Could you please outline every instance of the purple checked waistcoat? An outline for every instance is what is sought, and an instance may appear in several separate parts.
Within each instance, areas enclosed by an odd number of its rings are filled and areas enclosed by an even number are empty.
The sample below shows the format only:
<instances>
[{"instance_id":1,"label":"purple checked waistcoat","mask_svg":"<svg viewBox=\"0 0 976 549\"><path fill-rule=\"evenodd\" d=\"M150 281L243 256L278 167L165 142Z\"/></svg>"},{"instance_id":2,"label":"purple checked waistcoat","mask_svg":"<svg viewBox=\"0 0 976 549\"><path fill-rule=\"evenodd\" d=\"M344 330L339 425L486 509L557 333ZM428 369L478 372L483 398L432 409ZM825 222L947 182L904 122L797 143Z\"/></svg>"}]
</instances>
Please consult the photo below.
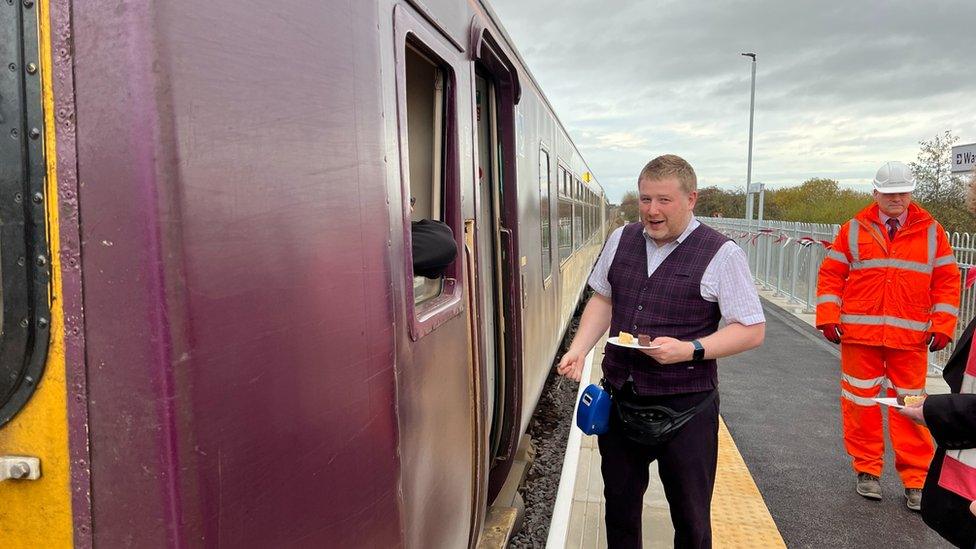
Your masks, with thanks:
<instances>
[{"instance_id":1,"label":"purple checked waistcoat","mask_svg":"<svg viewBox=\"0 0 976 549\"><path fill-rule=\"evenodd\" d=\"M671 252L650 277L647 276L647 260L646 243L642 223L633 223L624 227L608 276L611 287L612 313L610 336L616 336L621 330L635 335L648 334L651 338L667 336L687 341L701 338L716 332L721 317L719 305L701 298L700 283L705 270L717 252L729 239L720 233L702 224ZM708 391L717 387L717 363L714 359L663 365L640 351L607 344L602 368L606 380L619 389L632 376L638 395L661 395Z\"/></svg>"}]
</instances>

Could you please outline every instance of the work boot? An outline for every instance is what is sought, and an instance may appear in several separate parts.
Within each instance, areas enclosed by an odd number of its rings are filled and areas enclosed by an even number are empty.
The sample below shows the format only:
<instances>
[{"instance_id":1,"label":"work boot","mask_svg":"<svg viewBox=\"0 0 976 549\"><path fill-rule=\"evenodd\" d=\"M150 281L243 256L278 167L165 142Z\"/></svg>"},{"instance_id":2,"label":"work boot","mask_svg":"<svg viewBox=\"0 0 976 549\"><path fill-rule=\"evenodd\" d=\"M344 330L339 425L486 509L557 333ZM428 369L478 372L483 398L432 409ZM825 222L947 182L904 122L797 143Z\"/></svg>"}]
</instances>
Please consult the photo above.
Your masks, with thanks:
<instances>
[{"instance_id":1,"label":"work boot","mask_svg":"<svg viewBox=\"0 0 976 549\"><path fill-rule=\"evenodd\" d=\"M861 472L857 474L856 490L859 495L869 499L879 500L882 498L881 485L880 487L879 477L867 473Z\"/></svg>"},{"instance_id":2,"label":"work boot","mask_svg":"<svg viewBox=\"0 0 976 549\"><path fill-rule=\"evenodd\" d=\"M907 508L911 510L920 512L921 506L922 490L918 488L906 488L905 490L906 504Z\"/></svg>"}]
</instances>

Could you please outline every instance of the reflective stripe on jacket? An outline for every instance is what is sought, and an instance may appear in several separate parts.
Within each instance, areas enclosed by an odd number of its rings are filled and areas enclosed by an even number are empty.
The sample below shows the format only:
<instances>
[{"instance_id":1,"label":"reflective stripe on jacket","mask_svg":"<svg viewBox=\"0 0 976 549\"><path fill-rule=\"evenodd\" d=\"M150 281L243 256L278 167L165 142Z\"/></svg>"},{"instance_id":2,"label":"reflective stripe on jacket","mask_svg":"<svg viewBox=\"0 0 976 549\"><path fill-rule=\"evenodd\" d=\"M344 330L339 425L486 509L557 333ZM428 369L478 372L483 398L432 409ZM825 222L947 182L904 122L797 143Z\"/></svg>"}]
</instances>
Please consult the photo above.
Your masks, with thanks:
<instances>
[{"instance_id":1,"label":"reflective stripe on jacket","mask_svg":"<svg viewBox=\"0 0 976 549\"><path fill-rule=\"evenodd\" d=\"M820 268L817 292L816 325L842 324L844 342L915 350L926 344L929 332L937 332L952 337L958 317L961 285L960 273L944 229L929 213L914 203L910 204L906 225L900 228L891 241L880 219L877 203L864 209L842 227Z\"/></svg>"}]
</instances>

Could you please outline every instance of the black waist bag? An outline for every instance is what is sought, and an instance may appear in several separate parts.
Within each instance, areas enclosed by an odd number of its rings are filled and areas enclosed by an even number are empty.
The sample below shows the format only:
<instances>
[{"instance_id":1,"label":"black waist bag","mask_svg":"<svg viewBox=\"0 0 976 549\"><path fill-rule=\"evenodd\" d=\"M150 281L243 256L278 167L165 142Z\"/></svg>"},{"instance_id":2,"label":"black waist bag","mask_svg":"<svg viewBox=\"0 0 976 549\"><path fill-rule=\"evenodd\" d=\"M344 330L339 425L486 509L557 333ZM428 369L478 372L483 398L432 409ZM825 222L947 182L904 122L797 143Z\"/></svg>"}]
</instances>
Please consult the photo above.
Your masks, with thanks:
<instances>
[{"instance_id":1,"label":"black waist bag","mask_svg":"<svg viewBox=\"0 0 976 549\"><path fill-rule=\"evenodd\" d=\"M617 417L623 432L627 438L640 444L647 445L663 444L675 436L681 428L712 402L719 391L713 390L710 395L697 405L685 411L677 412L669 407L657 405L641 405L621 399L614 400Z\"/></svg>"}]
</instances>

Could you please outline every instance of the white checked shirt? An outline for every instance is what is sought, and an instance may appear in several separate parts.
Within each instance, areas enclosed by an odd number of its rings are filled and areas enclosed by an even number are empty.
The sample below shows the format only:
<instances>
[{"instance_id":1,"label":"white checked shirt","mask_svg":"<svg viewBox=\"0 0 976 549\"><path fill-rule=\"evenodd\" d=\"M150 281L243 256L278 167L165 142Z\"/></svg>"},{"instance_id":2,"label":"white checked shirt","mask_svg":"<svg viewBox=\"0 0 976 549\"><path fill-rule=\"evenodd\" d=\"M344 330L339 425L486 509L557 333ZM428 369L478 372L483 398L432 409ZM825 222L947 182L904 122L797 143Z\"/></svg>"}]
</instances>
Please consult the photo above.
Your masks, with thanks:
<instances>
[{"instance_id":1,"label":"white checked shirt","mask_svg":"<svg viewBox=\"0 0 976 549\"><path fill-rule=\"evenodd\" d=\"M739 323L747 326L766 322L745 253L734 241L728 241L719 249L704 271L700 285L701 297L707 301L718 303L723 317L728 323ZM622 227L615 230L608 239L588 282L595 291L607 297L611 297L611 286L608 280L608 273L616 252L623 231ZM701 223L693 216L683 233L674 241L659 247L644 231L646 248L648 278L652 275L658 267Z\"/></svg>"}]
</instances>

